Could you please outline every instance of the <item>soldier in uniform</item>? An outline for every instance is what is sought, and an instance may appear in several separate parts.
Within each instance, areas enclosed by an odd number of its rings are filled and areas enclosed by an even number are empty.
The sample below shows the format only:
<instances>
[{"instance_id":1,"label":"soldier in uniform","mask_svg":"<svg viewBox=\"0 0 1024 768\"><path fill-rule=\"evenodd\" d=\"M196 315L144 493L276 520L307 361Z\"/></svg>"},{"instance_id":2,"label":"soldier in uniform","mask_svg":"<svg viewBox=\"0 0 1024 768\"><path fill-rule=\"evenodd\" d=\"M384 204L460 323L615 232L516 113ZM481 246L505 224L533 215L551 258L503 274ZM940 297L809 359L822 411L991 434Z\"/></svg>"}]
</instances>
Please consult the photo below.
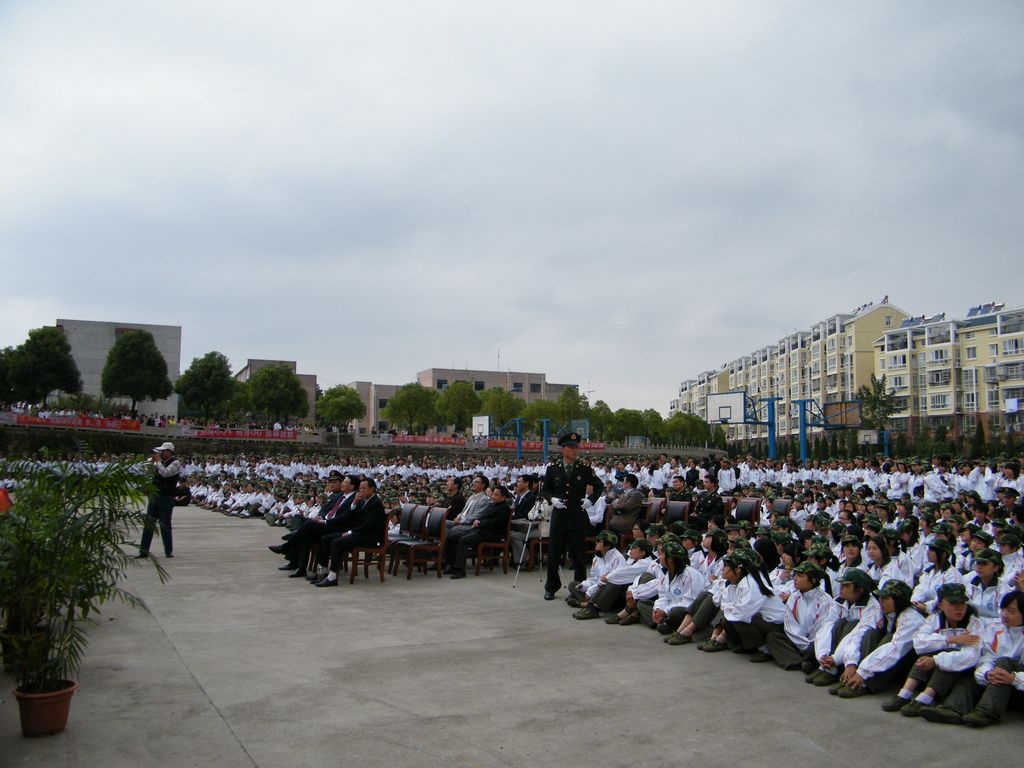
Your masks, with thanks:
<instances>
[{"instance_id":1,"label":"soldier in uniform","mask_svg":"<svg viewBox=\"0 0 1024 768\"><path fill-rule=\"evenodd\" d=\"M561 586L559 567L564 553L567 548L573 562L575 581L583 581L586 577L586 561L584 553L584 540L589 521L588 516L583 507L583 500L587 495L587 485L595 489L589 498L596 503L603 486L588 463L578 459L579 433L571 432L557 440L562 455L548 466L542 484L541 495L552 503L553 509L550 524L550 540L548 566L544 595L544 600L552 600Z\"/></svg>"}]
</instances>

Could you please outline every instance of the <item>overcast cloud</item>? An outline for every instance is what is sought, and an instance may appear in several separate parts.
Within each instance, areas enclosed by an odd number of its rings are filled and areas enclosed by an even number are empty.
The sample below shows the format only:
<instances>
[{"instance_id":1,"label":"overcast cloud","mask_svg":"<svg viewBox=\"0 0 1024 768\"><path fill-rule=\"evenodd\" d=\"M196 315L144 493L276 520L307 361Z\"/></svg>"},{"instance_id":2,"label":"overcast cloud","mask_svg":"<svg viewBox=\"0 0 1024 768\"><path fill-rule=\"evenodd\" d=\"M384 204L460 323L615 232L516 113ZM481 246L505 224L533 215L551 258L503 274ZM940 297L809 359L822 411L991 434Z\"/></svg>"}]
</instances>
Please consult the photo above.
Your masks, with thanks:
<instances>
[{"instance_id":1,"label":"overcast cloud","mask_svg":"<svg viewBox=\"0 0 1024 768\"><path fill-rule=\"evenodd\" d=\"M402 384L426 367L495 368L540 371L617 406L666 409L680 380L776 341L790 331L885 295L908 312L964 314L968 306L993 299L1020 306L1024 215L1024 5L1018 2L555 2L166 2L50 2L0 3L0 252L5 288L0 306L0 346L20 344L29 330L62 317L182 325L182 364L214 348L240 367L248 357L294 359L326 387L356 379Z\"/></svg>"}]
</instances>

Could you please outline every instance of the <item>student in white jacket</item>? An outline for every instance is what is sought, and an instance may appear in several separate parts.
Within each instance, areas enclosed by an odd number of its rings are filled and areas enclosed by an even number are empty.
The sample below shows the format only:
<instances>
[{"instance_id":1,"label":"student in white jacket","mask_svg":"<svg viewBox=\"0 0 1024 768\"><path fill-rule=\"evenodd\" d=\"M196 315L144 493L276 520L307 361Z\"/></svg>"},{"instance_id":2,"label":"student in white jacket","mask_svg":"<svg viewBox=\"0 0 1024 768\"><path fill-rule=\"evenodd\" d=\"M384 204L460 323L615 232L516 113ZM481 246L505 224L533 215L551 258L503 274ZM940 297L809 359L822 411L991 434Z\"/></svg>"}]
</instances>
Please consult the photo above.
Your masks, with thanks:
<instances>
[{"instance_id":1,"label":"student in white jacket","mask_svg":"<svg viewBox=\"0 0 1024 768\"><path fill-rule=\"evenodd\" d=\"M727 647L741 653L753 653L767 650L765 645L767 634L783 631L785 607L769 586L767 577L762 573L760 557L752 549L738 549L726 556L723 574L729 583L721 598L722 622L718 634L701 647L708 652L722 651Z\"/></svg>"},{"instance_id":2,"label":"student in white jacket","mask_svg":"<svg viewBox=\"0 0 1024 768\"><path fill-rule=\"evenodd\" d=\"M566 599L567 604L580 609L590 594L596 593L602 576L619 567L625 563L625 557L617 550L618 536L614 532L606 530L597 534L595 544L595 555L593 559L589 577L582 581L569 583L568 587L569 595Z\"/></svg>"},{"instance_id":3,"label":"student in white jacket","mask_svg":"<svg viewBox=\"0 0 1024 768\"><path fill-rule=\"evenodd\" d=\"M766 640L768 653L759 652L751 657L751 661L762 661L773 660L785 670L798 670L806 662L812 666L806 672L817 666L814 656L814 641L817 633L830 614L833 601L832 595L823 588L822 582L825 577L825 570L811 561L806 561L793 568L794 591L785 602L784 631L768 634Z\"/></svg>"},{"instance_id":4,"label":"student in white jacket","mask_svg":"<svg viewBox=\"0 0 1024 768\"><path fill-rule=\"evenodd\" d=\"M701 572L694 568L689 567L686 551L676 537L666 534L659 543L659 559L661 570L657 577L658 595L652 604L646 601L637 604L642 622L659 629L662 634L668 634L674 630L675 626L666 626L669 614L672 610L678 608L676 626L682 620L685 610L703 590L706 582Z\"/></svg>"},{"instance_id":5,"label":"student in white jacket","mask_svg":"<svg viewBox=\"0 0 1024 768\"><path fill-rule=\"evenodd\" d=\"M845 669L837 682L830 686L829 691L843 698L854 698L882 690L907 664L913 652L913 637L925 618L910 603L912 590L906 583L894 579L872 594L878 599L880 614L869 616L866 611L857 627L865 630L859 647L846 649ZM853 633L843 641L851 640Z\"/></svg>"},{"instance_id":6,"label":"student in white jacket","mask_svg":"<svg viewBox=\"0 0 1024 768\"><path fill-rule=\"evenodd\" d=\"M920 716L934 722L982 727L999 723L1013 693L1024 694L1024 592L1016 590L1004 596L1000 605L1000 622L988 623L982 631L979 645L980 657L973 673L973 681L962 677L940 705L921 708ZM979 695L977 686L983 686Z\"/></svg>"},{"instance_id":7,"label":"student in white jacket","mask_svg":"<svg viewBox=\"0 0 1024 768\"><path fill-rule=\"evenodd\" d=\"M980 640L985 624L969 603L966 588L962 583L947 583L940 587L935 608L914 635L913 646L918 658L899 692L881 706L884 711L899 712L907 717L919 716L922 707L932 706L950 692L960 676L971 674L980 657Z\"/></svg>"},{"instance_id":8,"label":"student in white jacket","mask_svg":"<svg viewBox=\"0 0 1024 768\"><path fill-rule=\"evenodd\" d=\"M871 594L876 584L863 570L853 567L837 578L840 596L831 602L829 612L819 625L814 640L814 656L819 665L805 677L805 682L819 686L832 685L846 665L846 655L839 650L848 637L854 634L853 642L859 652L861 641L870 624L861 625L861 618L866 614L881 617L881 611L878 602Z\"/></svg>"},{"instance_id":9,"label":"student in white jacket","mask_svg":"<svg viewBox=\"0 0 1024 768\"><path fill-rule=\"evenodd\" d=\"M626 593L629 586L638 577L647 572L651 564L655 562L651 556L653 546L646 539L640 538L632 541L622 564L608 571L600 576L596 585L587 589L587 601L573 618L582 619L597 618L601 612L618 611L624 607L626 600ZM619 616L614 614L606 623L619 623Z\"/></svg>"},{"instance_id":10,"label":"student in white jacket","mask_svg":"<svg viewBox=\"0 0 1024 768\"><path fill-rule=\"evenodd\" d=\"M1000 553L991 548L979 548L973 554L973 572L964 575L963 580L970 604L981 618L989 623L998 622L1000 615L999 607L1003 596L1011 590L1001 579L1003 572L1003 561Z\"/></svg>"}]
</instances>

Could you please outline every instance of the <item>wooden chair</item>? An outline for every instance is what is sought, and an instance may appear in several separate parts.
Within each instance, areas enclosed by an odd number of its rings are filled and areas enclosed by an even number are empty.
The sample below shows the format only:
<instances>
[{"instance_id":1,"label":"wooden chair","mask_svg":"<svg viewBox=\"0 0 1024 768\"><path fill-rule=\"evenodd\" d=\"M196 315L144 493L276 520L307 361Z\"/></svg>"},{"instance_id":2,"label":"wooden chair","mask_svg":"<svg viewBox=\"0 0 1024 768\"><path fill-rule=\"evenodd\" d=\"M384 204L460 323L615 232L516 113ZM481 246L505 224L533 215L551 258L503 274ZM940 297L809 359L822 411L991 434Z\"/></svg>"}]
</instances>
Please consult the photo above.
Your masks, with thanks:
<instances>
[{"instance_id":1,"label":"wooden chair","mask_svg":"<svg viewBox=\"0 0 1024 768\"><path fill-rule=\"evenodd\" d=\"M443 570L443 557L447 528L446 524L447 508L441 507L429 507L422 532L418 537L399 540L395 542L396 548L393 557L393 575L397 575L398 564L404 555L407 571L407 580L411 580L412 571L418 564L421 568L433 560L436 568L437 577L441 578Z\"/></svg>"},{"instance_id":2,"label":"wooden chair","mask_svg":"<svg viewBox=\"0 0 1024 768\"><path fill-rule=\"evenodd\" d=\"M509 571L511 534L511 512L510 512L506 527L505 535L503 540L496 542L489 542L485 541L478 544L475 556L476 563L475 570L475 575L479 576L485 555L492 557L500 554L503 568L503 573L507 574Z\"/></svg>"},{"instance_id":3,"label":"wooden chair","mask_svg":"<svg viewBox=\"0 0 1024 768\"><path fill-rule=\"evenodd\" d=\"M364 570L364 578L368 578L369 568L376 556L378 568L381 583L385 582L385 562L389 546L388 537L388 523L387 516L385 516L381 541L381 545L370 547L355 547L350 551L351 561L350 584L354 583L360 562L362 562Z\"/></svg>"},{"instance_id":4,"label":"wooden chair","mask_svg":"<svg viewBox=\"0 0 1024 768\"><path fill-rule=\"evenodd\" d=\"M404 541L419 541L424 528L427 516L431 508L425 505L413 505L406 520L405 515L405 504L403 506L399 535L391 539L389 549L391 556L391 575L397 575L400 556L398 549L399 544Z\"/></svg>"},{"instance_id":5,"label":"wooden chair","mask_svg":"<svg viewBox=\"0 0 1024 768\"><path fill-rule=\"evenodd\" d=\"M676 522L684 522L688 520L689 512L691 505L691 501L668 501L665 506L663 516L661 521L666 527Z\"/></svg>"},{"instance_id":6,"label":"wooden chair","mask_svg":"<svg viewBox=\"0 0 1024 768\"><path fill-rule=\"evenodd\" d=\"M760 519L760 514L762 499L761 497L744 497L739 500L735 508L735 518L737 521L744 520L750 521L756 525Z\"/></svg>"}]
</instances>

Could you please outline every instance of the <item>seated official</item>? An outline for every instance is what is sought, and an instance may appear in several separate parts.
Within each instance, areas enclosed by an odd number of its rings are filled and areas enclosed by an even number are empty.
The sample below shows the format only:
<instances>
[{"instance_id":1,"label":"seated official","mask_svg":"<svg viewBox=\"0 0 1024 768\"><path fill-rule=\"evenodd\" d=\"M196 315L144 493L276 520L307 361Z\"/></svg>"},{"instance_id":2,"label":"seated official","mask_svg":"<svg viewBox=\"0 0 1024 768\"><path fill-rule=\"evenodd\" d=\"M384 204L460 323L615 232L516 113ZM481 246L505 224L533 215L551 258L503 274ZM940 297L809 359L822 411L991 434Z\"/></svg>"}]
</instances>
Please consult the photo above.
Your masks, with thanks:
<instances>
[{"instance_id":1,"label":"seated official","mask_svg":"<svg viewBox=\"0 0 1024 768\"><path fill-rule=\"evenodd\" d=\"M498 485L492 490L490 503L469 526L457 526L452 528L446 540L446 561L450 565L444 572L454 579L465 578L465 565L467 558L475 552L481 542L497 542L503 539L507 532L511 509L509 503L509 492L503 485Z\"/></svg>"},{"instance_id":2,"label":"seated official","mask_svg":"<svg viewBox=\"0 0 1024 768\"><path fill-rule=\"evenodd\" d=\"M355 501L347 516L346 524L349 528L325 544L324 540L331 536L322 536L317 561L328 568L327 576L314 584L318 587L332 587L338 585L338 573L343 559L352 550L358 547L372 547L381 545L384 532L386 513L383 503L378 495L375 480L365 479L360 482Z\"/></svg>"}]
</instances>

